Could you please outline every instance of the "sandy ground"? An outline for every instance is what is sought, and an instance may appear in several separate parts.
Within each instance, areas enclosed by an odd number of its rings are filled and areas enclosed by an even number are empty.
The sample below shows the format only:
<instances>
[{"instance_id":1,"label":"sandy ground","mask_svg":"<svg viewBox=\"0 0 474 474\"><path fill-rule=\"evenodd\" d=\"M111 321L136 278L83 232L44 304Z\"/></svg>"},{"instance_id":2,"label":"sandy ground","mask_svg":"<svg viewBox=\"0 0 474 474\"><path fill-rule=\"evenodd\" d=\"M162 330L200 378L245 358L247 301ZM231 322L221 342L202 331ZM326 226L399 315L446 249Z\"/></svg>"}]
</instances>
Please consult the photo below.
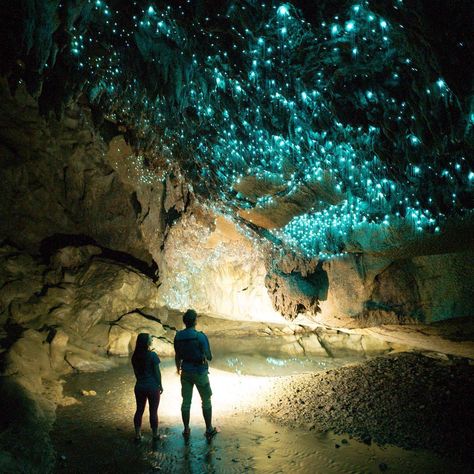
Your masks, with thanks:
<instances>
[{"instance_id":1,"label":"sandy ground","mask_svg":"<svg viewBox=\"0 0 474 474\"><path fill-rule=\"evenodd\" d=\"M474 367L464 359L442 361L412 353L401 353L376 358L359 365L348 366L321 373L299 375L285 378L276 382L274 392L267 399L265 414L278 423L320 432L330 430L339 433L347 433L366 443L390 444L410 449L423 448L474 463Z\"/></svg>"},{"instance_id":2,"label":"sandy ground","mask_svg":"<svg viewBox=\"0 0 474 474\"><path fill-rule=\"evenodd\" d=\"M466 472L465 464L448 457L442 457L425 450L407 450L397 447L363 443L345 433L337 434L324 430L309 429L305 421L298 427L298 416L290 424L288 414L298 406L284 400L282 393L293 396L297 389L297 384L317 376L313 374L290 377L255 377L211 369L210 378L214 393L213 398L215 422L223 430L208 444L203 435L204 428L198 399L195 394L191 419L192 432L189 442L185 442L181 434L179 379L176 375L171 361L164 361L162 371L165 390L159 408L161 440L155 443L151 440L147 413L144 417L144 440L138 445L133 442L132 416L135 408L133 394L134 376L128 363L104 373L79 374L69 377L65 389L66 394L78 397L78 404L58 409L57 420L52 436L57 454L57 473L150 473L158 472L191 474L198 473L298 473L307 474L376 473L386 470L392 473L429 473ZM96 396L80 396L82 389L96 391ZM274 413L275 421L268 420L264 415L268 412ZM327 377L321 373L318 378Z\"/></svg>"}]
</instances>

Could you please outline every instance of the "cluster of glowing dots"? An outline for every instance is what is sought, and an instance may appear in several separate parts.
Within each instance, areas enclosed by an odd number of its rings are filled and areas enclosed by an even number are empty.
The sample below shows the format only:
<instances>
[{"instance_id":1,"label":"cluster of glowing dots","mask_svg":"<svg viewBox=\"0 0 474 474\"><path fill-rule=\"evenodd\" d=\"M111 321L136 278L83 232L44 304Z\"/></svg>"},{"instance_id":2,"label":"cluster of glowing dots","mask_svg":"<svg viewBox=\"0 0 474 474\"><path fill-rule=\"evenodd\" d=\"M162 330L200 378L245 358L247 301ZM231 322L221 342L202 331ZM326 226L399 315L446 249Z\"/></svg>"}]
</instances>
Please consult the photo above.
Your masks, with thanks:
<instances>
[{"instance_id":1,"label":"cluster of glowing dots","mask_svg":"<svg viewBox=\"0 0 474 474\"><path fill-rule=\"evenodd\" d=\"M404 26L392 24L370 10L368 1L352 5L349 10L322 22L317 29L304 20L289 2L276 6L261 4L261 21L251 31L237 20L247 14L244 2L236 2L222 18L232 25L229 32L236 42L224 41L221 34L206 28L207 18L189 28L182 26L184 13L181 7L168 6L160 9L155 4L141 5L141 11L131 18L132 30L126 30L119 20L121 12L113 11L104 0L88 0L94 9L97 37L72 32L71 56L76 58L79 69L87 69L90 98L106 98L116 120L135 118L134 126L153 136L155 153L166 155L168 163L187 149L211 197L220 199L223 209L266 209L297 196L303 191L319 196L310 207L273 234L306 255L325 257L341 254L353 230L368 222L387 227L407 222L417 232L438 232L445 215L437 209L433 196L422 201L423 183L441 179L450 196L449 206L459 211L458 188L472 189L474 174L465 158L455 157L451 167L440 169L423 161L424 143L415 124L417 118L408 98L404 99L403 81L417 76L417 67L413 60L394 51L392 33ZM368 125L352 125L334 112L330 90L336 66L367 70L376 62L390 61L383 71L386 87L380 87L365 73L351 73L361 85L350 93L361 111L370 115L383 114L385 123L393 123L399 137L393 148L407 163L403 169L393 169L378 158L375 149L381 135L381 125L375 120ZM136 40L141 54L161 74L157 81L172 77L174 99L164 93L151 99L136 78L125 78L122 53L116 50L92 55L90 50L108 39L120 39L127 48ZM433 107L443 108L452 94L444 79L439 77L425 87L427 99ZM249 196L240 188L250 175L269 189L263 195ZM313 55L314 64L294 63L302 49ZM140 158L145 183L153 182L144 160ZM173 55L155 45L169 43L176 45ZM402 1L394 1L394 8L404 8Z\"/></svg>"}]
</instances>

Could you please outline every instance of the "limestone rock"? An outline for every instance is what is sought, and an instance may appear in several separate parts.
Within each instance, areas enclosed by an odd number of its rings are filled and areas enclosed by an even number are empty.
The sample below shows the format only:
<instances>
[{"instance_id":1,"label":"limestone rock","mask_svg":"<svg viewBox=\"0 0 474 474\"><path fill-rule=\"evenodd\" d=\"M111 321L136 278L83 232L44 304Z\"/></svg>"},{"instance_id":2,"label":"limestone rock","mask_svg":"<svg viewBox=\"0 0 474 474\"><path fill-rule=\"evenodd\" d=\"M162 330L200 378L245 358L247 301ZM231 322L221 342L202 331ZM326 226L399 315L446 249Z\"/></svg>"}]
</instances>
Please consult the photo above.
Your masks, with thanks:
<instances>
[{"instance_id":1,"label":"limestone rock","mask_svg":"<svg viewBox=\"0 0 474 474\"><path fill-rule=\"evenodd\" d=\"M319 289L308 280L302 277L301 274L295 273L287 274L280 272L274 272L266 275L265 284L270 295L275 309L287 318L291 320L295 319L299 314L309 312L314 314L319 311L318 299Z\"/></svg>"},{"instance_id":2,"label":"limestone rock","mask_svg":"<svg viewBox=\"0 0 474 474\"><path fill-rule=\"evenodd\" d=\"M119 327L131 332L140 333L148 333L152 335L157 337L165 335L166 331L161 323L148 318L137 312L131 312L133 313L126 314L114 323Z\"/></svg>"},{"instance_id":3,"label":"limestone rock","mask_svg":"<svg viewBox=\"0 0 474 474\"><path fill-rule=\"evenodd\" d=\"M13 247L7 245L0 247L0 312L6 309L12 301L20 303L26 301L35 293L40 291L43 286L43 274L45 270L45 266L39 264L30 256Z\"/></svg>"},{"instance_id":4,"label":"limestone rock","mask_svg":"<svg viewBox=\"0 0 474 474\"><path fill-rule=\"evenodd\" d=\"M356 352L363 353L362 340L362 335L342 333L336 330L318 331L319 339L332 356L338 356L348 352Z\"/></svg>"},{"instance_id":5,"label":"limestone rock","mask_svg":"<svg viewBox=\"0 0 474 474\"><path fill-rule=\"evenodd\" d=\"M174 339L172 338L169 340L165 338L154 338L151 346L154 351L161 357L174 357L175 353L173 344L171 341ZM133 346L130 351L134 351L134 345L135 341L133 341Z\"/></svg>"},{"instance_id":6,"label":"limestone rock","mask_svg":"<svg viewBox=\"0 0 474 474\"><path fill-rule=\"evenodd\" d=\"M86 348L92 352L105 355L109 341L110 324L99 323L88 330L81 338L77 338L74 344L82 344L81 347Z\"/></svg>"},{"instance_id":7,"label":"limestone rock","mask_svg":"<svg viewBox=\"0 0 474 474\"><path fill-rule=\"evenodd\" d=\"M132 270L112 262L95 260L86 267L77 280L78 289L72 311L76 316L75 320L71 323L71 327L80 334L85 334L89 329L100 321L115 321L119 316L129 312L136 308L156 305L158 297L156 285L147 277Z\"/></svg>"},{"instance_id":8,"label":"limestone rock","mask_svg":"<svg viewBox=\"0 0 474 474\"><path fill-rule=\"evenodd\" d=\"M74 247L69 246L59 249L51 258L51 262L52 266L67 269L73 269L82 266L94 255L99 255L103 252L99 247L91 245L84 245L86 246Z\"/></svg>"},{"instance_id":9,"label":"limestone rock","mask_svg":"<svg viewBox=\"0 0 474 474\"><path fill-rule=\"evenodd\" d=\"M66 361L70 364L73 369L83 372L94 372L107 370L115 366L116 362L111 359L94 354L74 346L69 346L66 352Z\"/></svg>"},{"instance_id":10,"label":"limestone rock","mask_svg":"<svg viewBox=\"0 0 474 474\"><path fill-rule=\"evenodd\" d=\"M304 349L300 342L293 337L289 336L285 336L278 346L279 353L284 354L290 356L300 356L304 355Z\"/></svg>"},{"instance_id":11,"label":"limestone rock","mask_svg":"<svg viewBox=\"0 0 474 474\"><path fill-rule=\"evenodd\" d=\"M6 359L6 368L4 372L5 375L14 375L23 377L24 385L31 391L35 393L41 390L43 378L54 379L54 374L51 366L49 354L49 345L46 341L46 336L32 329L28 329L22 335L13 345L8 352Z\"/></svg>"},{"instance_id":12,"label":"limestone rock","mask_svg":"<svg viewBox=\"0 0 474 474\"><path fill-rule=\"evenodd\" d=\"M196 207L188 206L185 214L170 228L159 263L160 271L160 305L184 311L189 308L195 308L199 313L214 314L227 318L245 321L257 320L277 322L285 322L273 307L264 283L266 271L263 253L253 245L251 240L239 232L235 224L228 220L203 211Z\"/></svg>"},{"instance_id":13,"label":"limestone rock","mask_svg":"<svg viewBox=\"0 0 474 474\"><path fill-rule=\"evenodd\" d=\"M409 261L400 260L395 262L384 271L375 277L374 282L374 287L370 299L370 307L379 308L395 312L399 317L410 316L415 316L420 310L420 298L415 277L413 273L413 264Z\"/></svg>"},{"instance_id":14,"label":"limestone rock","mask_svg":"<svg viewBox=\"0 0 474 474\"><path fill-rule=\"evenodd\" d=\"M61 330L56 330L54 336L50 343L50 353L51 365L54 370L58 372L62 372L65 371L66 362L65 361L65 356L67 344L69 340L69 336L65 332Z\"/></svg>"},{"instance_id":15,"label":"limestone rock","mask_svg":"<svg viewBox=\"0 0 474 474\"><path fill-rule=\"evenodd\" d=\"M364 304L369 298L371 289L371 285L366 283L363 275L360 270L360 266L355 256L348 256L324 262L323 267L327 273L329 282L328 296L326 300L320 302L321 312L323 316L327 313L338 316L355 316L361 313L364 308Z\"/></svg>"},{"instance_id":16,"label":"limestone rock","mask_svg":"<svg viewBox=\"0 0 474 474\"><path fill-rule=\"evenodd\" d=\"M326 349L322 345L317 335L315 334L310 334L302 337L299 341L302 346L303 346L305 354L314 356L323 357L328 356Z\"/></svg>"},{"instance_id":17,"label":"limestone rock","mask_svg":"<svg viewBox=\"0 0 474 474\"><path fill-rule=\"evenodd\" d=\"M124 356L128 356L129 352L130 343L132 336L131 332L120 327L120 326L115 325L110 328L109 337L108 349L107 351L109 355Z\"/></svg>"},{"instance_id":18,"label":"limestone rock","mask_svg":"<svg viewBox=\"0 0 474 474\"><path fill-rule=\"evenodd\" d=\"M74 107L66 112L73 114L78 127L69 128L66 121L58 121L52 116L46 119L39 114L36 102L19 88L15 97L11 96L6 81L0 81L0 140L13 156L8 160L2 159L0 178L2 185L2 199L0 203L0 234L27 249L36 253L41 242L55 234L88 236L105 247L125 252L151 264L151 258L140 232L136 205L136 192L130 184L124 182L105 157L107 148L101 137L93 131L92 121L87 112ZM154 208L153 212L161 212L161 208Z\"/></svg>"},{"instance_id":19,"label":"limestone rock","mask_svg":"<svg viewBox=\"0 0 474 474\"><path fill-rule=\"evenodd\" d=\"M474 287L472 283L474 279L474 252L413 257L413 272L419 295L419 303L424 321L429 323L453 318L472 317L474 313Z\"/></svg>"}]
</instances>

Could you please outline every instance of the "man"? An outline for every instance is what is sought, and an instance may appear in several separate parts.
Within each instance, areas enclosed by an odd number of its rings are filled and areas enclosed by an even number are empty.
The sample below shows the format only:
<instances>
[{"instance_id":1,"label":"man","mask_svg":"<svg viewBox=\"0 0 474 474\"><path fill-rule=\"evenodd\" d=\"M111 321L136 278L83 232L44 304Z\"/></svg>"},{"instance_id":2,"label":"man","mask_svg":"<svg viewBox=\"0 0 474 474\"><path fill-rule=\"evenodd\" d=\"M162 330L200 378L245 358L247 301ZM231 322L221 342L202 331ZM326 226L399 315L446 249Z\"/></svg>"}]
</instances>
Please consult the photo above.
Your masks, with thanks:
<instances>
[{"instance_id":1,"label":"man","mask_svg":"<svg viewBox=\"0 0 474 474\"><path fill-rule=\"evenodd\" d=\"M174 340L175 356L175 361L178 374L181 374L182 400L181 413L184 427L183 436L188 439L190 432L189 424L190 416L190 410L194 385L196 385L202 401L202 411L206 426L206 431L205 435L209 440L217 433L217 429L212 425L212 409L211 400L212 392L209 381L208 374L208 361L212 360L212 356L207 336L203 332L199 332L195 329L197 317L196 311L189 309L183 314L183 321L186 327L185 329L177 332Z\"/></svg>"}]
</instances>

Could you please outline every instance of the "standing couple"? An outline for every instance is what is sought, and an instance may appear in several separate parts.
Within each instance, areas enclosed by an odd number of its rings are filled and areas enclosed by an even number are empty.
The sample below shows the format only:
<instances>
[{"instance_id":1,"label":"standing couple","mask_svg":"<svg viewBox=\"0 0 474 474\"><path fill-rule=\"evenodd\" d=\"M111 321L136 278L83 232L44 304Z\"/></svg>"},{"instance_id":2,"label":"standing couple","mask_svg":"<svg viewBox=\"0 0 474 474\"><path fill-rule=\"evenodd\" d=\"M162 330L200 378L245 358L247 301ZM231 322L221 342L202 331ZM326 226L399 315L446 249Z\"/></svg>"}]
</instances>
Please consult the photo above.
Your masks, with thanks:
<instances>
[{"instance_id":1,"label":"standing couple","mask_svg":"<svg viewBox=\"0 0 474 474\"><path fill-rule=\"evenodd\" d=\"M189 421L193 387L196 386L200 395L202 403L202 411L206 426L205 436L210 439L217 433L217 429L212 425L212 410L211 399L212 393L208 376L208 361L213 360L208 339L204 333L195 330L197 317L196 310L188 309L183 316L183 322L187 328L177 332L174 341L176 370L181 377L181 391L182 397L181 414L184 427L183 436L189 439L190 432ZM146 333L140 333L137 338L136 347L131 360L136 378L135 393L137 408L134 417L135 435L138 442L141 438L141 427L143 414L147 399L149 404L150 422L153 434L153 439L158 439L158 418L157 413L160 397L163 391L160 368L159 369L160 360L157 354L151 350L152 336Z\"/></svg>"}]
</instances>

